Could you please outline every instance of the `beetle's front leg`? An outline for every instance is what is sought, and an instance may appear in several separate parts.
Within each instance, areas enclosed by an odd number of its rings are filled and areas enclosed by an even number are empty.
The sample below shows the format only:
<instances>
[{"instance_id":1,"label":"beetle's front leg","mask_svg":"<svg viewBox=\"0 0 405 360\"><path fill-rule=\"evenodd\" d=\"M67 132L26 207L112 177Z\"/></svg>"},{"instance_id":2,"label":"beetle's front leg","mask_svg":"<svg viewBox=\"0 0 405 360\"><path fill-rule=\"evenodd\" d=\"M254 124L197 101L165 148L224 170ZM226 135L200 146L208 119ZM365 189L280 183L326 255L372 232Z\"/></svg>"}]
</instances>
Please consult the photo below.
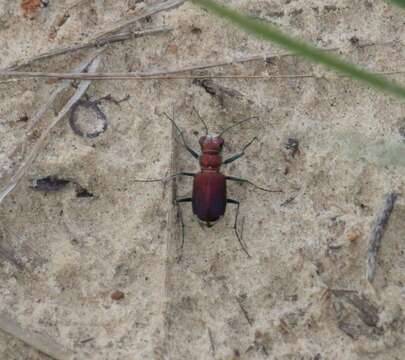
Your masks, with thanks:
<instances>
[{"instance_id":1,"label":"beetle's front leg","mask_svg":"<svg viewBox=\"0 0 405 360\"><path fill-rule=\"evenodd\" d=\"M247 183L251 185L260 190L268 192L284 192L281 190L273 190L265 188L262 187L255 184L249 180L241 178L229 176L226 176L226 180L236 181L239 182L243 183Z\"/></svg>"},{"instance_id":2,"label":"beetle's front leg","mask_svg":"<svg viewBox=\"0 0 405 360\"><path fill-rule=\"evenodd\" d=\"M243 147L241 152L234 155L229 158L224 160L223 163L224 164L228 164L238 159L244 155L245 154L245 150L256 140L257 140L257 137L254 137L252 140Z\"/></svg>"}]
</instances>

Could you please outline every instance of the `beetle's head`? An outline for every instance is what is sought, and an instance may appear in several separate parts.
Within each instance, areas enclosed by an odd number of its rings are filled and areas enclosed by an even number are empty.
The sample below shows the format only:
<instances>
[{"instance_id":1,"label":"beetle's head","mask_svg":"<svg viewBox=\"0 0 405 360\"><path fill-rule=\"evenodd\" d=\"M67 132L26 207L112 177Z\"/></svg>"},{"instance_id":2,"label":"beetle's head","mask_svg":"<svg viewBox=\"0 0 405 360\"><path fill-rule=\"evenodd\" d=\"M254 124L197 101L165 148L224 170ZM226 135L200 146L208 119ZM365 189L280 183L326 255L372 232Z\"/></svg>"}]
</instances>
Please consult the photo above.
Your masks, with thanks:
<instances>
[{"instance_id":1,"label":"beetle's head","mask_svg":"<svg viewBox=\"0 0 405 360\"><path fill-rule=\"evenodd\" d=\"M209 152L210 153L218 153L222 152L224 141L222 137L214 134L210 134L200 137L199 142L201 149L203 153Z\"/></svg>"}]
</instances>

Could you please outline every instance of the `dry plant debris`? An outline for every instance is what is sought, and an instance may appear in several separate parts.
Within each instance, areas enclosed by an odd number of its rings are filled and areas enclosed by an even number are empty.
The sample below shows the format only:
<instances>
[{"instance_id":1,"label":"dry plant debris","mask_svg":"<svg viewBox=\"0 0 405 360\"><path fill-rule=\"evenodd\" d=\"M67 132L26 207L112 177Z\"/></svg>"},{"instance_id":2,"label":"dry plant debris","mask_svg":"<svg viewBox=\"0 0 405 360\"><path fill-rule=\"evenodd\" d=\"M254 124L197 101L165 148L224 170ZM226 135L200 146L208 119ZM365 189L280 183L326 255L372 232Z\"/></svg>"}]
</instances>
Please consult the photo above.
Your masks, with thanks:
<instances>
[{"instance_id":1,"label":"dry plant debris","mask_svg":"<svg viewBox=\"0 0 405 360\"><path fill-rule=\"evenodd\" d=\"M366 277L369 282L373 282L376 270L377 260L378 253L381 245L382 238L397 199L398 194L392 192L386 196L382 208L375 221L371 232L368 249L367 256L367 266Z\"/></svg>"}]
</instances>

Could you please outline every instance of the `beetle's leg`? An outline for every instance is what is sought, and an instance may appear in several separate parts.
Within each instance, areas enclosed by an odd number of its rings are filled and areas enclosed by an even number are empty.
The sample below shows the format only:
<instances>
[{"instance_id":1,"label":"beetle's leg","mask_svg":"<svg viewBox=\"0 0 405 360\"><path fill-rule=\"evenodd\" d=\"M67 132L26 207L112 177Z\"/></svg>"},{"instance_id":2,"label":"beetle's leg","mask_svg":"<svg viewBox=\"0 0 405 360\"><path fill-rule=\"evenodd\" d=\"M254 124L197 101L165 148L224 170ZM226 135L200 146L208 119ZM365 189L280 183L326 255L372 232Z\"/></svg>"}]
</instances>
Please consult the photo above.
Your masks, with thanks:
<instances>
[{"instance_id":1,"label":"beetle's leg","mask_svg":"<svg viewBox=\"0 0 405 360\"><path fill-rule=\"evenodd\" d=\"M245 154L245 150L256 140L257 140L257 137L254 137L252 140L243 147L241 152L234 155L229 158L224 160L223 163L224 164L228 164L238 159L244 155Z\"/></svg>"},{"instance_id":2,"label":"beetle's leg","mask_svg":"<svg viewBox=\"0 0 405 360\"><path fill-rule=\"evenodd\" d=\"M185 172L181 172L163 178L153 179L135 179L132 181L137 182L158 182L160 181L165 182L173 179L177 177L178 176L195 176L195 174L193 173Z\"/></svg>"},{"instance_id":3,"label":"beetle's leg","mask_svg":"<svg viewBox=\"0 0 405 360\"><path fill-rule=\"evenodd\" d=\"M246 254L250 259L251 257L242 241L242 238L237 229L237 223L239 212L240 202L236 200L230 199L226 199L227 203L237 205L235 219L234 226L233 226L236 237L240 244L242 249Z\"/></svg>"},{"instance_id":4,"label":"beetle's leg","mask_svg":"<svg viewBox=\"0 0 405 360\"><path fill-rule=\"evenodd\" d=\"M166 113L164 113L164 114L174 126L179 134L182 140L183 145L186 149L193 157L197 159L199 158L199 154L189 146L186 142L182 131L181 130L172 118Z\"/></svg>"},{"instance_id":5,"label":"beetle's leg","mask_svg":"<svg viewBox=\"0 0 405 360\"><path fill-rule=\"evenodd\" d=\"M229 176L226 176L226 180L237 181L243 183L247 183L251 185L260 190L268 192L284 192L281 190L273 190L261 187L255 184L249 180L241 178Z\"/></svg>"},{"instance_id":6,"label":"beetle's leg","mask_svg":"<svg viewBox=\"0 0 405 360\"><path fill-rule=\"evenodd\" d=\"M181 226L182 233L181 252L183 251L185 233L184 229L185 227L182 214L181 208L179 205L181 203L188 202L192 202L192 198L190 197L187 197L183 198L179 198L175 200L177 205L178 205L179 210L179 215Z\"/></svg>"}]
</instances>

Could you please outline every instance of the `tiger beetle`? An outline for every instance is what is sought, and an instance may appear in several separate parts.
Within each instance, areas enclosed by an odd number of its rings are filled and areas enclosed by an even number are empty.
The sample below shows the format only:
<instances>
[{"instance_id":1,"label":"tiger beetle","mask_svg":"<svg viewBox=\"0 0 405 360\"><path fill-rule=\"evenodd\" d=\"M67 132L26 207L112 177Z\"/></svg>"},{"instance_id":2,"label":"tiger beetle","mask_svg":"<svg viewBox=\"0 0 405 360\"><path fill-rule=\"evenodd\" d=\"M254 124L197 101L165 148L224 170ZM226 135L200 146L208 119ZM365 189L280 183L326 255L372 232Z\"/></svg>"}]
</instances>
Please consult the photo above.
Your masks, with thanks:
<instances>
[{"instance_id":1,"label":"tiger beetle","mask_svg":"<svg viewBox=\"0 0 405 360\"><path fill-rule=\"evenodd\" d=\"M176 204L191 202L193 213L205 224L210 227L225 214L226 204L231 204L236 206L236 210L235 219L233 227L236 237L242 249L250 259L251 257L246 247L242 242L242 238L237 229L240 201L227 197L226 184L226 180L242 183L247 183L260 190L267 192L283 192L280 190L272 190L259 186L248 180L242 178L224 175L220 170L221 166L229 164L240 158L244 155L246 150L258 138L255 137L242 147L241 151L223 160L221 153L222 153L224 143L223 134L231 129L251 120L258 120L258 116L253 116L242 120L230 126L224 130L218 135L209 133L207 125L195 108L193 108L205 129L205 135L200 137L199 142L201 149L201 154L191 148L187 143L184 137L183 132L178 126L172 117L165 113L166 118L171 122L180 136L183 146L194 158L199 160L201 170L197 173L181 172L159 179L133 180L136 182L165 182L180 176L194 177L192 193L192 197L183 197L175 199ZM184 242L184 226L183 217L179 211L182 230L182 241L181 248L183 248Z\"/></svg>"}]
</instances>

